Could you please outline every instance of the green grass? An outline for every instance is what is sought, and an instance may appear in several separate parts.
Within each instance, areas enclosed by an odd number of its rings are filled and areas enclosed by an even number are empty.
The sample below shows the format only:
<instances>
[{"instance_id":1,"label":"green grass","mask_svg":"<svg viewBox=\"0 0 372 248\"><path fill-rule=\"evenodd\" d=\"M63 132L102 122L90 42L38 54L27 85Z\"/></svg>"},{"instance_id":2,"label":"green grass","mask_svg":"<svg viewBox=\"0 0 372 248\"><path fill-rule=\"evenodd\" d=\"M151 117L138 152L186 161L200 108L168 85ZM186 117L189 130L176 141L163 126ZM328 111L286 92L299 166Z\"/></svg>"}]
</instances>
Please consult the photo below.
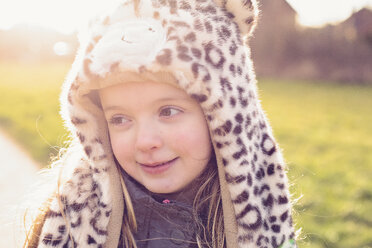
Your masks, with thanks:
<instances>
[{"instance_id":1,"label":"green grass","mask_svg":"<svg viewBox=\"0 0 372 248\"><path fill-rule=\"evenodd\" d=\"M23 64L9 63L1 62L0 67L0 126L25 148L30 153L32 157L42 165L46 165L51 155L56 155L59 146L63 146L63 141L66 137L63 127L63 123L59 115L59 104L58 100L62 83L70 66L69 64L58 63L44 64L42 66L38 64Z\"/></svg>"},{"instance_id":2,"label":"green grass","mask_svg":"<svg viewBox=\"0 0 372 248\"><path fill-rule=\"evenodd\" d=\"M343 85L326 82L311 82L289 81L259 80L259 91L263 106L274 130L274 134L282 149L288 165L288 172L293 198L302 197L295 206L295 220L298 228L302 228L301 240L297 244L302 248L372 248L372 242L372 161L372 86ZM40 164L46 165L50 154L56 154L56 148L61 147L66 136L59 114L58 99L61 86L70 64L23 65L0 63L0 126L22 144Z\"/></svg>"},{"instance_id":3,"label":"green grass","mask_svg":"<svg viewBox=\"0 0 372 248\"><path fill-rule=\"evenodd\" d=\"M302 196L295 208L297 212L295 218L298 226L303 228L302 235L303 241L299 242L300 247L332 247L363 248L372 247L372 179L372 87L362 86L341 85L324 82L313 83L309 82L282 82L266 80L262 80L259 85L262 104L271 122L276 137L282 148L288 164L289 174L294 198Z\"/></svg>"}]
</instances>

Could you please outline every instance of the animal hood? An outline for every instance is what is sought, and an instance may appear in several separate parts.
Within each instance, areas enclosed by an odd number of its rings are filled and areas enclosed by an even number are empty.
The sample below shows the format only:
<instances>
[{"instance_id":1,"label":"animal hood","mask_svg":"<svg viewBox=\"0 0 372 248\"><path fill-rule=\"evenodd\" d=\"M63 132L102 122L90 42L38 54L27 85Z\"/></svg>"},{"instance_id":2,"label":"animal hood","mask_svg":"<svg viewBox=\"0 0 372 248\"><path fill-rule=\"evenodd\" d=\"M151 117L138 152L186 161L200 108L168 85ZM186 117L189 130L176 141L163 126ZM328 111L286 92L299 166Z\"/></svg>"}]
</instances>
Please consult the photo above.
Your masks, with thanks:
<instances>
[{"instance_id":1,"label":"animal hood","mask_svg":"<svg viewBox=\"0 0 372 248\"><path fill-rule=\"evenodd\" d=\"M128 81L133 82L147 80L166 82L177 86L199 102L207 120L217 160L222 195L227 247L295 247L290 201L284 160L259 102L256 87L256 81L247 40L255 27L258 12L256 0L128 0L121 1L115 9L92 22L89 29L81 36L79 51L65 84L61 100L63 117L82 154L79 158L70 163L73 171L59 190L61 198L52 200L41 234L38 247L84 247L117 247L124 207L120 182L109 142L105 118L97 100L96 90L111 85Z\"/></svg>"}]
</instances>

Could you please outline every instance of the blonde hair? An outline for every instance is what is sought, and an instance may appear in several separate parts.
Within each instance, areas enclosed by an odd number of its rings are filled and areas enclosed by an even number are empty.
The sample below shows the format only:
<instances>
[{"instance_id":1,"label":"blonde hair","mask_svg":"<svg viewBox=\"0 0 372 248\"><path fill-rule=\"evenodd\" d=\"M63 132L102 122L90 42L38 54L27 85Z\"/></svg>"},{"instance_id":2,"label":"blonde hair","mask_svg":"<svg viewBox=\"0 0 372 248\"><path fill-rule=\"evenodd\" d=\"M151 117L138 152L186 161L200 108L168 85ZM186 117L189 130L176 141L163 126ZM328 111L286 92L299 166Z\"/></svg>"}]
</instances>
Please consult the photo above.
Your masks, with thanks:
<instances>
[{"instance_id":1,"label":"blonde hair","mask_svg":"<svg viewBox=\"0 0 372 248\"><path fill-rule=\"evenodd\" d=\"M45 221L46 212L47 212L49 204L49 200L43 204L43 206L39 208L39 213L32 221L32 223L30 227L25 226L26 236L25 240L22 247L25 248L35 248L38 246L40 235L43 225ZM28 214L27 210L23 217L24 225L26 225L26 219Z\"/></svg>"},{"instance_id":2,"label":"blonde hair","mask_svg":"<svg viewBox=\"0 0 372 248\"><path fill-rule=\"evenodd\" d=\"M204 247L221 248L225 247L225 237L223 216L222 201L216 161L214 156L211 163L207 168L200 178L200 182L204 182L198 187L200 187L194 199L193 205L194 213L194 219L196 223L198 232L196 236L198 247ZM204 223L200 216L200 215L205 210L207 214Z\"/></svg>"}]
</instances>

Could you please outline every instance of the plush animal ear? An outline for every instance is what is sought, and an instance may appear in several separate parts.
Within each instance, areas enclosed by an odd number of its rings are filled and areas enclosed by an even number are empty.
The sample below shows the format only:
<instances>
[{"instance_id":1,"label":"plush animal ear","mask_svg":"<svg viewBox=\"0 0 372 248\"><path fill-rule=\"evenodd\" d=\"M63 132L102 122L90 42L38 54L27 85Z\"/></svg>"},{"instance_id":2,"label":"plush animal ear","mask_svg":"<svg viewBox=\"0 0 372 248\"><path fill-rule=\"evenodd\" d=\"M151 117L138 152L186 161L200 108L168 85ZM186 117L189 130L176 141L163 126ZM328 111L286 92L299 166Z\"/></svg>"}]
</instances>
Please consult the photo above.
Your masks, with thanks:
<instances>
[{"instance_id":1,"label":"plush animal ear","mask_svg":"<svg viewBox=\"0 0 372 248\"><path fill-rule=\"evenodd\" d=\"M220 7L224 8L228 11L233 14L233 18L237 24L238 24L243 37L247 37L252 34L257 22L259 12L256 0L214 0Z\"/></svg>"}]
</instances>

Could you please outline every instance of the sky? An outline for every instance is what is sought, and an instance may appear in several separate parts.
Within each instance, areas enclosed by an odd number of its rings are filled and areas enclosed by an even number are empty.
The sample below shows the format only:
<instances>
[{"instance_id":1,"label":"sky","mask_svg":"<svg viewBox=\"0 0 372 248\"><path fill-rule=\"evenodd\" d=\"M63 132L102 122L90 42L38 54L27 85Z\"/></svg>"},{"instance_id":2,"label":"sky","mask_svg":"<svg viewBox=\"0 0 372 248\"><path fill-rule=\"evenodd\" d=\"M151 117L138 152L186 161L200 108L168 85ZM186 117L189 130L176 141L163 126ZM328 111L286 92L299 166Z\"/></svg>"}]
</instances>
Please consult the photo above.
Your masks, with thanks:
<instances>
[{"instance_id":1,"label":"sky","mask_svg":"<svg viewBox=\"0 0 372 248\"><path fill-rule=\"evenodd\" d=\"M19 23L25 23L50 28L66 34L72 33L85 24L86 20L95 13L108 7L118 0L31 0L9 0L7 1L0 1L0 29L8 29ZM364 6L370 6L372 9L372 0L287 0L298 13L298 21L301 25L310 26L320 26L329 23L335 23L346 19L354 10L358 10Z\"/></svg>"},{"instance_id":2,"label":"sky","mask_svg":"<svg viewBox=\"0 0 372 248\"><path fill-rule=\"evenodd\" d=\"M358 10L366 6L367 7L372 8L372 0L287 0L288 3L297 11L298 15L298 22L302 25L307 26L318 27L327 24L333 24L344 20L348 18L353 12Z\"/></svg>"}]
</instances>

